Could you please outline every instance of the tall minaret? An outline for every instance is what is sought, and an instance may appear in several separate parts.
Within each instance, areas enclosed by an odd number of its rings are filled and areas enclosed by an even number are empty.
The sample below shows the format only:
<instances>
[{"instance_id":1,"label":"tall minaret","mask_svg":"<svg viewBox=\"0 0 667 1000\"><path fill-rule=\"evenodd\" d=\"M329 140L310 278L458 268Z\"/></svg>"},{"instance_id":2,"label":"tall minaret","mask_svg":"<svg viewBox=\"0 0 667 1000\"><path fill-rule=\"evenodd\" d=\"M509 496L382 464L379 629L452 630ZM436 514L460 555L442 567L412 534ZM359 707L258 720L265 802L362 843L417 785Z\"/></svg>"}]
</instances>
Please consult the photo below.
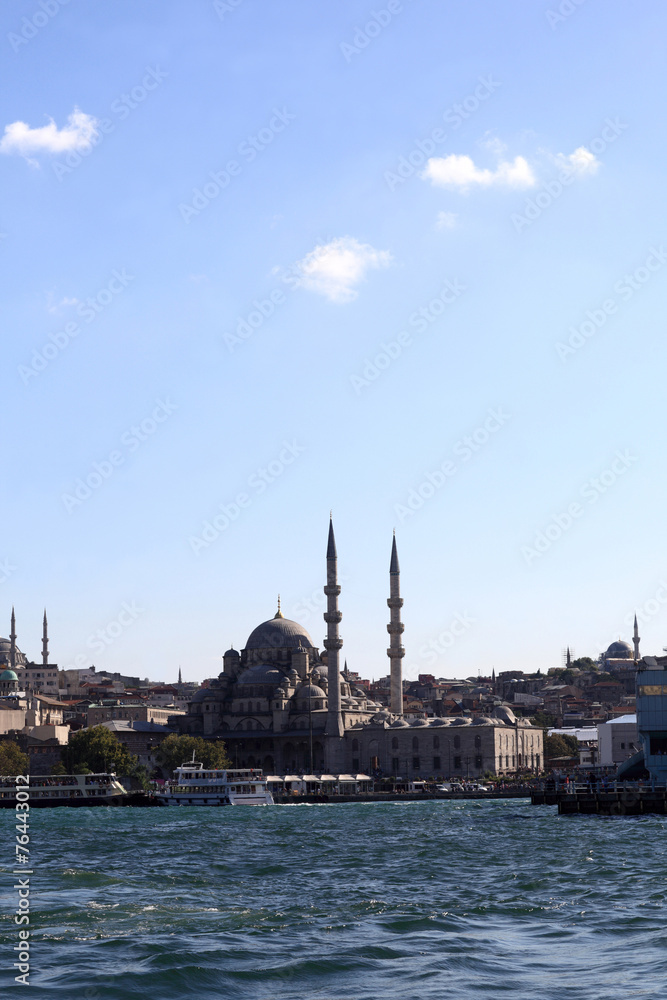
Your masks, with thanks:
<instances>
[{"instance_id":1,"label":"tall minaret","mask_svg":"<svg viewBox=\"0 0 667 1000\"><path fill-rule=\"evenodd\" d=\"M43 622L42 654L42 659L44 668L48 665L48 624L47 620L46 609L44 609Z\"/></svg>"},{"instance_id":2,"label":"tall minaret","mask_svg":"<svg viewBox=\"0 0 667 1000\"><path fill-rule=\"evenodd\" d=\"M15 613L14 608L12 605L10 638L10 668L15 671L16 663L16 643L15 620Z\"/></svg>"},{"instance_id":3,"label":"tall minaret","mask_svg":"<svg viewBox=\"0 0 667 1000\"><path fill-rule=\"evenodd\" d=\"M637 617L635 613L634 620L634 634L633 638L634 652L634 660L636 664L640 659L639 649L640 637L638 633L638 628Z\"/></svg>"},{"instance_id":4,"label":"tall minaret","mask_svg":"<svg viewBox=\"0 0 667 1000\"><path fill-rule=\"evenodd\" d=\"M325 732L329 746L327 766L333 769L342 767L342 750L335 740L341 738L344 734L341 710L341 683L339 671L339 651L343 644L338 628L342 615L338 608L338 598L341 589L337 581L337 555L332 521L330 518L327 553L327 584L324 588L324 592L327 597L327 610L323 616L327 626L327 635L323 643L327 652L328 694L328 711Z\"/></svg>"},{"instance_id":5,"label":"tall minaret","mask_svg":"<svg viewBox=\"0 0 667 1000\"><path fill-rule=\"evenodd\" d=\"M390 623L386 626L390 636L390 647L386 650L390 660L390 672L391 712L399 716L403 716L402 662L405 652L400 637L404 630L404 626L401 621L400 610L403 604L403 600L400 596L400 571L394 534L392 545L390 568L390 597L387 601L390 612Z\"/></svg>"},{"instance_id":6,"label":"tall minaret","mask_svg":"<svg viewBox=\"0 0 667 1000\"><path fill-rule=\"evenodd\" d=\"M570 669L572 665L570 649L568 645L566 653L566 669Z\"/></svg>"}]
</instances>

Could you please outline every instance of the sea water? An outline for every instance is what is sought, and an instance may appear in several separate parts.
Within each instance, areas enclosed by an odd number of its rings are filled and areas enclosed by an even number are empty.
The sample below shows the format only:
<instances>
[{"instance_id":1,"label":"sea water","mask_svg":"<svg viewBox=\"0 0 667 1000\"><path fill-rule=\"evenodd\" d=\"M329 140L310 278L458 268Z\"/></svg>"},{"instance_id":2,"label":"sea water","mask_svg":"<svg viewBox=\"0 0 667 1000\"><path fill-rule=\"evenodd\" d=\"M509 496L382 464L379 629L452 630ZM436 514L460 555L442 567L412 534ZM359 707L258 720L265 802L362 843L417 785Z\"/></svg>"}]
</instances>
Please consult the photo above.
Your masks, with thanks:
<instances>
[{"instance_id":1,"label":"sea water","mask_svg":"<svg viewBox=\"0 0 667 1000\"><path fill-rule=\"evenodd\" d=\"M527 800L447 801L273 806L261 808L60 808L32 810L30 834L30 987L14 983L17 942L13 810L0 810L2 895L1 996L98 1000L196 998L200 1000L384 1000L474 1000L507 996L513 1000L663 1000L667 995L667 819L657 816L631 817L558 816L554 807L531 806Z\"/></svg>"}]
</instances>

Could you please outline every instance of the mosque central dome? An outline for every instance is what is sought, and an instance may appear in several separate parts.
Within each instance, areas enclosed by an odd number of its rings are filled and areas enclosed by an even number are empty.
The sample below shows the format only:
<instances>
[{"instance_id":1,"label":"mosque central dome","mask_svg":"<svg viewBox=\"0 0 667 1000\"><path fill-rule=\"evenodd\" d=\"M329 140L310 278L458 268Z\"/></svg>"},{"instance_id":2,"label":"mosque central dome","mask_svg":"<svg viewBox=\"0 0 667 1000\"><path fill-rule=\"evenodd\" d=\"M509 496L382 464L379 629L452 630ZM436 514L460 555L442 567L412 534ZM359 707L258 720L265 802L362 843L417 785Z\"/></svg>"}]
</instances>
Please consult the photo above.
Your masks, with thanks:
<instances>
[{"instance_id":1,"label":"mosque central dome","mask_svg":"<svg viewBox=\"0 0 667 1000\"><path fill-rule=\"evenodd\" d=\"M273 649L297 649L301 647L311 649L315 648L311 638L306 630L298 623L281 616L266 621L256 627L250 635L246 643L246 650Z\"/></svg>"},{"instance_id":2,"label":"mosque central dome","mask_svg":"<svg viewBox=\"0 0 667 1000\"><path fill-rule=\"evenodd\" d=\"M612 659L633 659L634 654L631 646L626 642L619 639L611 644L606 651L605 658Z\"/></svg>"}]
</instances>

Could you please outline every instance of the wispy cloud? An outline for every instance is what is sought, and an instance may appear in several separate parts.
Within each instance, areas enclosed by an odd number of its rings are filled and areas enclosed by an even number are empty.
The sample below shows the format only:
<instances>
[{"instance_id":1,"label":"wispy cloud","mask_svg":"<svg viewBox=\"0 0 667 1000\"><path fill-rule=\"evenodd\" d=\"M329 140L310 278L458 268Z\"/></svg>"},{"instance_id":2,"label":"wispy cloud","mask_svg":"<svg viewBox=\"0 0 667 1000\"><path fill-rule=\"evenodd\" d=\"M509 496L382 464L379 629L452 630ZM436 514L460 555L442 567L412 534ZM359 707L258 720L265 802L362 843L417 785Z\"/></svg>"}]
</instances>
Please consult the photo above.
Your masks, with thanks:
<instances>
[{"instance_id":1,"label":"wispy cloud","mask_svg":"<svg viewBox=\"0 0 667 1000\"><path fill-rule=\"evenodd\" d=\"M325 244L317 246L295 265L294 271L298 286L323 295L331 301L341 303L348 302L357 297L356 286L364 281L369 270L387 267L393 261L389 251L380 251L367 244L361 244L353 237L345 236L336 238Z\"/></svg>"},{"instance_id":2,"label":"wispy cloud","mask_svg":"<svg viewBox=\"0 0 667 1000\"><path fill-rule=\"evenodd\" d=\"M75 297L64 297L58 302L54 302L52 297L50 294L47 306L48 312L54 314L59 314L63 307L67 307L77 305L79 304L79 299Z\"/></svg>"},{"instance_id":3,"label":"wispy cloud","mask_svg":"<svg viewBox=\"0 0 667 1000\"><path fill-rule=\"evenodd\" d=\"M432 157L428 160L422 178L430 180L435 186L452 187L464 191L474 185L481 187L500 186L519 188L533 187L537 182L533 170L524 157L518 156L512 161L501 161L494 170L477 167L470 156L453 154L443 158Z\"/></svg>"},{"instance_id":4,"label":"wispy cloud","mask_svg":"<svg viewBox=\"0 0 667 1000\"><path fill-rule=\"evenodd\" d=\"M45 126L32 128L24 122L17 121L5 126L4 134L0 142L0 153L9 154L18 154L26 157L36 153L61 153L87 149L92 145L97 133L98 120L77 108L68 116L67 124L59 130L52 118Z\"/></svg>"},{"instance_id":5,"label":"wispy cloud","mask_svg":"<svg viewBox=\"0 0 667 1000\"><path fill-rule=\"evenodd\" d=\"M595 155L583 146L580 146L572 153L568 155L562 154L557 154L556 159L560 167L567 169L579 175L592 175L596 173L600 166L600 162Z\"/></svg>"},{"instance_id":6,"label":"wispy cloud","mask_svg":"<svg viewBox=\"0 0 667 1000\"><path fill-rule=\"evenodd\" d=\"M444 211L439 211L436 217L435 227L439 230L452 229L457 226L458 217L456 213Z\"/></svg>"}]
</instances>

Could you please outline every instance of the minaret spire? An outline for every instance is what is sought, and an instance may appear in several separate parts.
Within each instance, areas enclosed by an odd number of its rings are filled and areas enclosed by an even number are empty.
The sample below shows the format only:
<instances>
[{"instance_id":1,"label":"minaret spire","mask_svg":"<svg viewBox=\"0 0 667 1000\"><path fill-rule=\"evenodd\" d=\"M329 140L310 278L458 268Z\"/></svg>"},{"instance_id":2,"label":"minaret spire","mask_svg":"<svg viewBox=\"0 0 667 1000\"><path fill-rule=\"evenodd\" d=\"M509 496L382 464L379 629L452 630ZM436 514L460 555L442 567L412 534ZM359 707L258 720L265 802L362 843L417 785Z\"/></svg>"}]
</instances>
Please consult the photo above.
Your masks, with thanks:
<instances>
[{"instance_id":1,"label":"minaret spire","mask_svg":"<svg viewBox=\"0 0 667 1000\"><path fill-rule=\"evenodd\" d=\"M339 625L342 615L338 608L338 598L341 589L337 580L337 556L332 519L330 518L327 551L327 583L323 590L327 598L327 610L323 616L327 626L327 635L323 643L327 653L328 691L328 709L325 736L329 738L328 765L334 772L342 766L342 748L340 743L336 743L344 734L341 707L341 683L339 669L339 652L343 644L339 634Z\"/></svg>"},{"instance_id":2,"label":"minaret spire","mask_svg":"<svg viewBox=\"0 0 667 1000\"><path fill-rule=\"evenodd\" d=\"M12 670L15 670L16 664L16 642L15 619L15 613L14 606L12 606L11 618L10 641L10 666Z\"/></svg>"},{"instance_id":3,"label":"minaret spire","mask_svg":"<svg viewBox=\"0 0 667 1000\"><path fill-rule=\"evenodd\" d=\"M43 623L42 654L42 659L44 668L48 665L48 626L46 610L44 608Z\"/></svg>"},{"instance_id":4,"label":"minaret spire","mask_svg":"<svg viewBox=\"0 0 667 1000\"><path fill-rule=\"evenodd\" d=\"M633 637L634 653L634 661L638 662L640 658L639 649L640 637L638 633L638 628L637 617L635 613L634 620L634 633Z\"/></svg>"},{"instance_id":5,"label":"minaret spire","mask_svg":"<svg viewBox=\"0 0 667 1000\"><path fill-rule=\"evenodd\" d=\"M391 712L399 716L403 716L402 662L405 652L400 637L404 630L400 610L403 604L403 600L400 596L400 570L397 553L395 534L392 543L390 567L390 597L387 601L390 612L390 623L386 626L390 636L390 647L386 650L390 660L390 680Z\"/></svg>"},{"instance_id":6,"label":"minaret spire","mask_svg":"<svg viewBox=\"0 0 667 1000\"><path fill-rule=\"evenodd\" d=\"M566 656L566 669L570 669L572 664L571 659L571 655L569 646L567 647Z\"/></svg>"},{"instance_id":7,"label":"minaret spire","mask_svg":"<svg viewBox=\"0 0 667 1000\"><path fill-rule=\"evenodd\" d=\"M275 619L284 618L284 615L282 614L281 607L281 601L280 594L278 594L277 605L277 611L274 617Z\"/></svg>"}]
</instances>

